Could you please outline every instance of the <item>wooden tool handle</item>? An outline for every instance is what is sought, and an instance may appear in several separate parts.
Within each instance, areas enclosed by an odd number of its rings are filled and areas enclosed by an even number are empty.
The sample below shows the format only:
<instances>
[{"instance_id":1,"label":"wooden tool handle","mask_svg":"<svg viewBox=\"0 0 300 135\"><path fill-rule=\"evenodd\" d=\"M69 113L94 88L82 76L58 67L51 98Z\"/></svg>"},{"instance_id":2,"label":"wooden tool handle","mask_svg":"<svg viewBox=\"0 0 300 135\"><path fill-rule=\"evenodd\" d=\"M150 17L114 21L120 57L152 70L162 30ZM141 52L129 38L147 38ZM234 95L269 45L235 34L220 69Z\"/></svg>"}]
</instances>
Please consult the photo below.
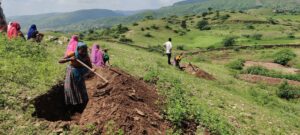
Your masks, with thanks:
<instances>
[{"instance_id":1,"label":"wooden tool handle","mask_svg":"<svg viewBox=\"0 0 300 135\"><path fill-rule=\"evenodd\" d=\"M96 72L95 72L87 65L81 61L77 59L75 60L77 61L85 67L89 69L89 70L95 74L103 80L105 81L106 84L108 81L107 79L106 79Z\"/></svg>"}]
</instances>

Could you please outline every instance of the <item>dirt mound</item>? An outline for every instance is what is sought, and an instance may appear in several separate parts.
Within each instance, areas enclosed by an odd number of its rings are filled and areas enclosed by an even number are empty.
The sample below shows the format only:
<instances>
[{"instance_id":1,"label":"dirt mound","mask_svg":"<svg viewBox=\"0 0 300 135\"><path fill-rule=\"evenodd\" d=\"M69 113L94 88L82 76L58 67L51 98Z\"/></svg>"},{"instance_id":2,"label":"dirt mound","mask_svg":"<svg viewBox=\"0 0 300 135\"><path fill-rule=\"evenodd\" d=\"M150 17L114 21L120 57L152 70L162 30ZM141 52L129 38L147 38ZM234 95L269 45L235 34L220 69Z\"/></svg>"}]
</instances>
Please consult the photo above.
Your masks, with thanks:
<instances>
[{"instance_id":1,"label":"dirt mound","mask_svg":"<svg viewBox=\"0 0 300 135\"><path fill-rule=\"evenodd\" d=\"M212 75L208 73L196 66L191 64L191 63L187 64L182 66L182 67L184 70L185 71L189 73L198 77L198 78L202 78L208 80L216 80Z\"/></svg>"},{"instance_id":2,"label":"dirt mound","mask_svg":"<svg viewBox=\"0 0 300 135\"><path fill-rule=\"evenodd\" d=\"M300 86L300 82L296 81L289 80L276 78L269 77L257 75L245 74L241 74L243 75L239 75L238 78L245 81L253 83L263 83L267 84L276 85L283 83L285 81L286 81L291 85L295 85Z\"/></svg>"},{"instance_id":3,"label":"dirt mound","mask_svg":"<svg viewBox=\"0 0 300 135\"><path fill-rule=\"evenodd\" d=\"M268 62L259 62L251 61L247 61L244 63L244 67L247 68L255 66L260 66L270 70L280 71L281 72L289 74L299 74L300 72L300 70L299 69L286 67L279 64Z\"/></svg>"},{"instance_id":4,"label":"dirt mound","mask_svg":"<svg viewBox=\"0 0 300 135\"><path fill-rule=\"evenodd\" d=\"M104 86L100 78L94 76L87 80L86 83L90 100L80 117L77 114L77 119L73 119L74 123L81 125L94 124L97 128L97 134L107 134L110 130L116 131L120 129L124 131L125 134L136 135L149 134L153 135L160 134L166 134L166 130L172 126L160 115L160 109L157 104L158 98L159 97L155 88L151 87L142 81L138 80L131 76L117 69L99 69L97 72L109 80L109 84ZM34 105L36 109L35 116L59 123L60 120L71 120L74 114L70 114L66 109L64 105L63 85L58 85L46 94L36 98Z\"/></svg>"}]
</instances>

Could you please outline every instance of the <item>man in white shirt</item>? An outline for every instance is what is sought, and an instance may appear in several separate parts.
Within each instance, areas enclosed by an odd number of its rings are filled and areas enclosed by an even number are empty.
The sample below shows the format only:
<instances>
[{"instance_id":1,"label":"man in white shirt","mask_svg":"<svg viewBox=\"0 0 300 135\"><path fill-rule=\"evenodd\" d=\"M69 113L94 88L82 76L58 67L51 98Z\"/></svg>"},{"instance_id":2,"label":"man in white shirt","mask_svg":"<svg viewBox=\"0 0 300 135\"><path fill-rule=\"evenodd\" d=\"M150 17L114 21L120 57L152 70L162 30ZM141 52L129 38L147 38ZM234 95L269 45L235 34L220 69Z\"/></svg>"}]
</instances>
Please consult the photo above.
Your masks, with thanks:
<instances>
[{"instance_id":1,"label":"man in white shirt","mask_svg":"<svg viewBox=\"0 0 300 135\"><path fill-rule=\"evenodd\" d=\"M172 51L172 40L173 39L169 38L169 42L168 40L164 45L166 49L166 53L168 58L168 64L171 65L171 61Z\"/></svg>"}]
</instances>

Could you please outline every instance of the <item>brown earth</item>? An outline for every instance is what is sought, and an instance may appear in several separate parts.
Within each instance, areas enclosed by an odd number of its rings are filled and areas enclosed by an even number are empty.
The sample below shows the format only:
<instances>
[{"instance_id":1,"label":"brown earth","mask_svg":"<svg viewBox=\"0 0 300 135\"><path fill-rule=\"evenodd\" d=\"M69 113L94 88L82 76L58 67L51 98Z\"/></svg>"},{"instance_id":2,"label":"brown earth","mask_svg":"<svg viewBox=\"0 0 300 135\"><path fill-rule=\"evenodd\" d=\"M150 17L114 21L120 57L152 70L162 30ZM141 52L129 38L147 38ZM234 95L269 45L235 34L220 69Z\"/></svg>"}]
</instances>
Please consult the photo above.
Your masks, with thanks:
<instances>
[{"instance_id":1,"label":"brown earth","mask_svg":"<svg viewBox=\"0 0 300 135\"><path fill-rule=\"evenodd\" d=\"M255 66L260 66L270 70L280 71L281 72L289 74L299 74L300 72L300 70L295 68L286 67L279 64L274 63L270 62L260 62L250 61L246 61L244 64L244 68L247 68Z\"/></svg>"},{"instance_id":2,"label":"brown earth","mask_svg":"<svg viewBox=\"0 0 300 135\"><path fill-rule=\"evenodd\" d=\"M122 129L126 135L142 135L146 134L153 135L166 134L167 130L172 128L171 124L163 118L160 111L161 109L157 103L159 99L159 95L154 87L148 85L142 81L138 80L126 73L117 69L99 69L96 71L110 81L108 85L104 85L99 77L94 76L86 80L86 84L89 96L89 102L85 109L79 111L83 111L82 114L74 112L70 112L69 108L64 105L64 95L63 91L64 89L62 84L55 86L47 93L38 97L34 101L34 105L36 110L33 116L47 120L52 121L49 128L53 128L54 132L58 128L62 128L69 127L69 125L74 124L80 125L84 128L84 125L92 124L96 126L95 134L109 134L111 130L115 131ZM190 126L187 126L186 131L184 128L185 134L194 134L196 129L190 130Z\"/></svg>"},{"instance_id":3,"label":"brown earth","mask_svg":"<svg viewBox=\"0 0 300 135\"><path fill-rule=\"evenodd\" d=\"M191 64L191 63L187 64L182 65L182 67L184 70L185 71L191 74L196 76L196 77L208 80L216 80L212 75L203 70L196 66Z\"/></svg>"},{"instance_id":4,"label":"brown earth","mask_svg":"<svg viewBox=\"0 0 300 135\"><path fill-rule=\"evenodd\" d=\"M277 85L283 83L285 81L286 81L291 85L293 85L300 86L300 82L296 81L289 80L276 78L269 77L257 75L245 74L241 74L243 75L239 75L238 78L245 81L253 83L263 83L273 85Z\"/></svg>"}]
</instances>

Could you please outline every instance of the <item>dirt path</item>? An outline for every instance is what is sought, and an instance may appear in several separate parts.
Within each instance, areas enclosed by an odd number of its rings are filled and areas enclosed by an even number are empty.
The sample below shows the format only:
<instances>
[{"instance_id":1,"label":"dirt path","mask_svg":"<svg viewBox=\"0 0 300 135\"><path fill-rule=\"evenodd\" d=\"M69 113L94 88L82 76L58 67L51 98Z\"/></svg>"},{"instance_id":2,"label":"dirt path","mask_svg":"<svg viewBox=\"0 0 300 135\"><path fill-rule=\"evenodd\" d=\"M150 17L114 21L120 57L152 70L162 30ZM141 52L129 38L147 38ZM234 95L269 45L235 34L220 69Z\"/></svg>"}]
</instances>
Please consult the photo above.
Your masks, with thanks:
<instances>
[{"instance_id":1,"label":"dirt path","mask_svg":"<svg viewBox=\"0 0 300 135\"><path fill-rule=\"evenodd\" d=\"M87 80L86 83L90 100L82 114L69 114L67 108L64 104L63 88L62 84L56 86L46 94L39 96L34 100L34 104L36 111L33 115L37 117L52 121L52 125L60 125L62 123L83 125L92 124L96 126L96 134L107 134L111 130L116 131L120 129L123 130L126 135L141 135L146 134L153 135L166 134L167 129L171 128L169 122L164 119L160 112L161 108L156 104L159 99L156 89L148 85L142 81L138 80L122 71L115 69L110 70L108 69L101 69L97 71L110 81L109 85L103 86L101 79L94 76ZM52 127L57 128L57 126Z\"/></svg>"},{"instance_id":2,"label":"dirt path","mask_svg":"<svg viewBox=\"0 0 300 135\"><path fill-rule=\"evenodd\" d=\"M268 62L260 62L250 61L246 61L244 64L244 68L247 68L255 66L260 66L270 70L281 71L279 72L290 74L299 74L300 72L300 70L299 69L286 67L279 64Z\"/></svg>"},{"instance_id":3,"label":"dirt path","mask_svg":"<svg viewBox=\"0 0 300 135\"><path fill-rule=\"evenodd\" d=\"M245 81L253 83L263 83L273 85L279 85L285 81L285 80L291 85L293 85L300 86L300 82L296 81L289 80L276 78L269 77L257 75L245 74L241 74L243 75L239 75L238 78Z\"/></svg>"}]
</instances>

